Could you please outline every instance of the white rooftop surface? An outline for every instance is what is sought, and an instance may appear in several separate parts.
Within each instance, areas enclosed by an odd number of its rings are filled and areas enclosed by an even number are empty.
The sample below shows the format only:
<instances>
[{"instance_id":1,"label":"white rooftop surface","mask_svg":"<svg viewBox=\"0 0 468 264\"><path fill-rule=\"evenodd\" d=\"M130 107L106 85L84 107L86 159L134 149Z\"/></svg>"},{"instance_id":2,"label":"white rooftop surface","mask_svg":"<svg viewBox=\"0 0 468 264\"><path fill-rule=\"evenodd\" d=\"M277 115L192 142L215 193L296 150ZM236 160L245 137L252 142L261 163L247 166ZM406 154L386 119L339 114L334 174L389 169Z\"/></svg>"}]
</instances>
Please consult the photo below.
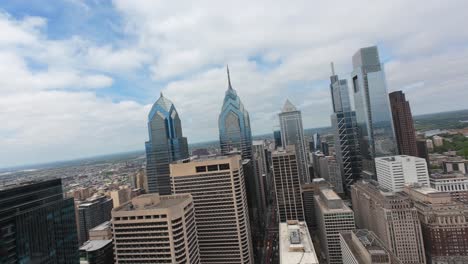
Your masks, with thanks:
<instances>
[{"instance_id":1,"label":"white rooftop surface","mask_svg":"<svg viewBox=\"0 0 468 264\"><path fill-rule=\"evenodd\" d=\"M280 240L280 246L279 250L280 258L280 264L318 264L319 262L309 233L305 222L299 222L299 225L289 225L286 223L280 223L280 228L279 232ZM303 246L303 250L297 251L290 251L290 239L289 230L291 229L299 229L301 238L301 245ZM298 244L291 245L298 248L302 247Z\"/></svg>"},{"instance_id":2,"label":"white rooftop surface","mask_svg":"<svg viewBox=\"0 0 468 264\"><path fill-rule=\"evenodd\" d=\"M417 187L419 188L414 188L414 190L420 193L424 194L437 193L441 192L436 189L428 187Z\"/></svg>"},{"instance_id":3,"label":"white rooftop surface","mask_svg":"<svg viewBox=\"0 0 468 264\"><path fill-rule=\"evenodd\" d=\"M108 244L113 242L111 241L113 240L89 240L83 244L80 248L80 250L93 251L98 250L102 248Z\"/></svg>"}]
</instances>

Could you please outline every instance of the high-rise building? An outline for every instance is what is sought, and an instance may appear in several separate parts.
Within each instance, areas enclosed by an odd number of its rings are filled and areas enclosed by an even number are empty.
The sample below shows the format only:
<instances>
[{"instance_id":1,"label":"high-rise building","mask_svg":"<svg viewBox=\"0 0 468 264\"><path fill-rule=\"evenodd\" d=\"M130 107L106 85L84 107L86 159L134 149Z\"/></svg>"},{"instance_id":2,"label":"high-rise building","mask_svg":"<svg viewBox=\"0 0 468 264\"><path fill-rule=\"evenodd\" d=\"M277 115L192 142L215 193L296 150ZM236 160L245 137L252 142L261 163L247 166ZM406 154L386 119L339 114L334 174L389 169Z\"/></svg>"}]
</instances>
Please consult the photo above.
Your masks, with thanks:
<instances>
[{"instance_id":1,"label":"high-rise building","mask_svg":"<svg viewBox=\"0 0 468 264\"><path fill-rule=\"evenodd\" d=\"M445 263L468 263L468 208L466 204L458 201L453 201L449 192L440 192L432 188L416 186L406 186L405 191L411 198L418 212L421 223L426 255L428 263L434 264Z\"/></svg>"},{"instance_id":2,"label":"high-rise building","mask_svg":"<svg viewBox=\"0 0 468 264\"><path fill-rule=\"evenodd\" d=\"M304 214L299 175L298 164L298 160L296 156L297 152L294 145L288 145L286 149L280 149L272 152L271 156L272 162L272 170L274 181L276 196L276 202L278 211L279 221L284 223L288 220L293 220L304 221Z\"/></svg>"},{"instance_id":3,"label":"high-rise building","mask_svg":"<svg viewBox=\"0 0 468 264\"><path fill-rule=\"evenodd\" d=\"M232 88L229 71L227 67L228 82L228 86L223 103L222 109L219 116L218 121L220 144L221 154L227 154L235 150L242 152L241 153L242 159L252 159L252 139L249 115L248 111L246 110L236 91Z\"/></svg>"},{"instance_id":4,"label":"high-rise building","mask_svg":"<svg viewBox=\"0 0 468 264\"><path fill-rule=\"evenodd\" d=\"M406 100L405 95L402 91L396 91L389 94L390 104L392 113L396 139L398 150L400 155L418 156L416 141L416 134L413 119L409 102Z\"/></svg>"},{"instance_id":5,"label":"high-rise building","mask_svg":"<svg viewBox=\"0 0 468 264\"><path fill-rule=\"evenodd\" d=\"M444 192L449 192L451 195L453 200L464 202L468 204L468 174L464 174L459 172L451 172L449 173L434 173L430 175L430 183L431 187L439 191Z\"/></svg>"},{"instance_id":6,"label":"high-rise building","mask_svg":"<svg viewBox=\"0 0 468 264\"><path fill-rule=\"evenodd\" d=\"M301 112L287 99L279 116L281 130L282 142L282 146L286 148L289 145L294 145L295 147L296 154L299 172L301 183L310 182L310 178L308 168L308 164L306 148L305 143L303 125Z\"/></svg>"},{"instance_id":7,"label":"high-rise building","mask_svg":"<svg viewBox=\"0 0 468 264\"><path fill-rule=\"evenodd\" d=\"M324 179L332 185L334 190L338 193L343 194L344 192L342 180L342 176L340 166L335 157L331 156L324 156L319 158L319 170L320 172L319 177L323 178Z\"/></svg>"},{"instance_id":8,"label":"high-rise building","mask_svg":"<svg viewBox=\"0 0 468 264\"><path fill-rule=\"evenodd\" d=\"M321 149L321 138L319 133L314 133L313 136L314 147L314 151L320 151Z\"/></svg>"},{"instance_id":9,"label":"high-rise building","mask_svg":"<svg viewBox=\"0 0 468 264\"><path fill-rule=\"evenodd\" d=\"M266 207L267 194L268 194L267 188L268 184L267 185L268 180L267 179L268 175L267 158L266 154L265 141L263 140L257 140L253 142L252 150L253 152L253 162L254 172L257 182L256 186L258 187L257 193L258 195L257 199L260 204L261 213L262 215Z\"/></svg>"},{"instance_id":10,"label":"high-rise building","mask_svg":"<svg viewBox=\"0 0 468 264\"><path fill-rule=\"evenodd\" d=\"M279 130L275 130L273 134L274 138L275 146L277 148L282 146L281 137L282 139L281 135L281 131Z\"/></svg>"},{"instance_id":11,"label":"high-rise building","mask_svg":"<svg viewBox=\"0 0 468 264\"><path fill-rule=\"evenodd\" d=\"M107 221L89 230L89 240L107 240L112 239L112 225L111 221Z\"/></svg>"},{"instance_id":12,"label":"high-rise building","mask_svg":"<svg viewBox=\"0 0 468 264\"><path fill-rule=\"evenodd\" d=\"M310 234L305 222L293 221L291 220L285 223L280 223L279 232L279 246L280 264L320 264L316 253L314 247Z\"/></svg>"},{"instance_id":13,"label":"high-rise building","mask_svg":"<svg viewBox=\"0 0 468 264\"><path fill-rule=\"evenodd\" d=\"M340 241L343 258L343 264L403 264L396 255L392 253L376 235L371 231L364 229L357 230L340 232Z\"/></svg>"},{"instance_id":14,"label":"high-rise building","mask_svg":"<svg viewBox=\"0 0 468 264\"><path fill-rule=\"evenodd\" d=\"M373 181L359 181L352 185L351 193L353 208L355 215L356 224L358 228L368 229L374 232L397 257L405 264L422 263L426 263L421 226L419 221L417 212L408 196L401 193L394 193L384 189L379 188L378 184Z\"/></svg>"},{"instance_id":15,"label":"high-rise building","mask_svg":"<svg viewBox=\"0 0 468 264\"><path fill-rule=\"evenodd\" d=\"M110 196L112 199L114 208L119 206L124 203L128 202L131 199L132 189L127 187L126 188L122 188L117 190L110 191Z\"/></svg>"},{"instance_id":16,"label":"high-rise building","mask_svg":"<svg viewBox=\"0 0 468 264\"><path fill-rule=\"evenodd\" d=\"M102 223L111 219L111 212L113 207L113 203L112 199L105 196L94 196L79 204L77 209L78 221L78 227L79 241L80 245L86 242L89 238L89 230L101 224Z\"/></svg>"},{"instance_id":17,"label":"high-rise building","mask_svg":"<svg viewBox=\"0 0 468 264\"><path fill-rule=\"evenodd\" d=\"M307 225L310 232L317 229L317 225L316 221L315 212L314 195L319 193L321 188L330 188L329 183L322 178L314 178L311 183L305 183L301 185L304 212L305 216L305 221Z\"/></svg>"},{"instance_id":18,"label":"high-rise building","mask_svg":"<svg viewBox=\"0 0 468 264\"><path fill-rule=\"evenodd\" d=\"M430 164L429 159L429 152L427 147L426 140L422 139L418 139L416 142L418 157L425 159L429 167Z\"/></svg>"},{"instance_id":19,"label":"high-rise building","mask_svg":"<svg viewBox=\"0 0 468 264\"><path fill-rule=\"evenodd\" d=\"M194 202L201 263L224 263L228 260L232 263L253 263L253 258L246 189L244 182L244 176L241 155L220 156L180 161L171 164L171 180L173 193L188 193L192 194Z\"/></svg>"},{"instance_id":20,"label":"high-rise building","mask_svg":"<svg viewBox=\"0 0 468 264\"><path fill-rule=\"evenodd\" d=\"M50 263L54 264L69 263L79 263L78 241L75 218L74 203L72 198L64 199L61 179L53 179L18 185L0 186L0 263L10 264L17 263Z\"/></svg>"},{"instance_id":21,"label":"high-rise building","mask_svg":"<svg viewBox=\"0 0 468 264\"><path fill-rule=\"evenodd\" d=\"M109 264L114 263L113 246L112 239L105 240L89 240L84 243L79 249L80 257L80 264Z\"/></svg>"},{"instance_id":22,"label":"high-rise building","mask_svg":"<svg viewBox=\"0 0 468 264\"><path fill-rule=\"evenodd\" d=\"M166 195L162 196L158 194L146 194L134 198L130 201L116 208L112 212L112 217L115 263L119 264L132 263L179 263L200 264L200 258L197 235L197 225L195 221L194 205L191 194Z\"/></svg>"},{"instance_id":23,"label":"high-rise building","mask_svg":"<svg viewBox=\"0 0 468 264\"><path fill-rule=\"evenodd\" d=\"M407 184L418 183L429 187L429 175L426 162L425 160L421 158L403 155L398 156L394 156L377 158L375 160L378 182L384 188L390 191L396 192L403 191L404 187Z\"/></svg>"},{"instance_id":24,"label":"high-rise building","mask_svg":"<svg viewBox=\"0 0 468 264\"><path fill-rule=\"evenodd\" d=\"M358 136L362 158L362 168L365 176L375 178L374 158L385 156L396 155L398 150L395 139L392 116L390 109L388 94L383 66L380 62L378 50L376 46L362 48L355 53L352 59L353 65L353 72L351 76L358 131Z\"/></svg>"},{"instance_id":25,"label":"high-rise building","mask_svg":"<svg viewBox=\"0 0 468 264\"><path fill-rule=\"evenodd\" d=\"M147 186L148 186L147 192L152 193L158 193L162 195L170 194L170 186L169 163L173 161L184 159L188 157L188 149L187 138L183 136L181 122L180 118L173 103L161 93L160 97L154 104L148 116L148 123L149 141L145 142L147 164L146 165Z\"/></svg>"},{"instance_id":26,"label":"high-rise building","mask_svg":"<svg viewBox=\"0 0 468 264\"><path fill-rule=\"evenodd\" d=\"M349 231L355 229L354 213L332 189L322 188L319 193L315 195L315 202L316 216L319 233L320 243L323 252L326 257L328 264L342 264L342 257L339 232L344 231Z\"/></svg>"},{"instance_id":27,"label":"high-rise building","mask_svg":"<svg viewBox=\"0 0 468 264\"><path fill-rule=\"evenodd\" d=\"M342 187L339 188L348 192L353 183L360 178L361 170L361 157L359 147L356 113L351 108L348 85L346 79L340 80L334 71L333 62L332 65L332 72L330 88L334 112L331 116L332 126L334 130L335 149L337 162L340 166Z\"/></svg>"}]
</instances>

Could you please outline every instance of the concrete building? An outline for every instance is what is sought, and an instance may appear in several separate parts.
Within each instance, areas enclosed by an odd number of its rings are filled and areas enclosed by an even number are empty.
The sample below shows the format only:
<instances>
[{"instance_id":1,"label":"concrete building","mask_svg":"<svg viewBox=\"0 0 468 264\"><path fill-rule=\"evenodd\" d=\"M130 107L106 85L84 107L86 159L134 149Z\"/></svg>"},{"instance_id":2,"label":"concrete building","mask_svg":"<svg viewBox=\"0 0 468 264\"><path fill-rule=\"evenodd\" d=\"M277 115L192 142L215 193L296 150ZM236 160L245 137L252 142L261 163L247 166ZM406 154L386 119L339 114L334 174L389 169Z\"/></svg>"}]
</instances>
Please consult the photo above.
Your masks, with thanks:
<instances>
[{"instance_id":1,"label":"concrete building","mask_svg":"<svg viewBox=\"0 0 468 264\"><path fill-rule=\"evenodd\" d=\"M110 264L114 263L113 248L112 238L107 240L91 240L87 241L79 248L80 256L80 264Z\"/></svg>"},{"instance_id":2,"label":"concrete building","mask_svg":"<svg viewBox=\"0 0 468 264\"><path fill-rule=\"evenodd\" d=\"M113 203L112 199L105 196L94 196L79 204L77 208L78 222L78 234L80 246L89 239L89 230L111 219L111 212L113 207Z\"/></svg>"},{"instance_id":3,"label":"concrete building","mask_svg":"<svg viewBox=\"0 0 468 264\"><path fill-rule=\"evenodd\" d=\"M434 149L434 145L432 140L431 139L427 139L426 142L427 149L430 151L433 151Z\"/></svg>"},{"instance_id":4,"label":"concrete building","mask_svg":"<svg viewBox=\"0 0 468 264\"><path fill-rule=\"evenodd\" d=\"M412 204L411 200L408 196L401 193L395 193L382 189L373 181L358 181L352 187L351 194L354 213L357 227L373 231L398 258L405 264L422 263L426 263L422 232L417 211Z\"/></svg>"},{"instance_id":5,"label":"concrete building","mask_svg":"<svg viewBox=\"0 0 468 264\"><path fill-rule=\"evenodd\" d=\"M444 138L436 135L434 136L433 136L432 140L433 142L435 147L438 147L443 146L444 142Z\"/></svg>"},{"instance_id":6,"label":"concrete building","mask_svg":"<svg viewBox=\"0 0 468 264\"><path fill-rule=\"evenodd\" d=\"M128 202L132 197L131 198L132 189L128 188L120 188L122 189L111 191L110 193L110 197L112 198L113 204L114 209L124 203Z\"/></svg>"},{"instance_id":7,"label":"concrete building","mask_svg":"<svg viewBox=\"0 0 468 264\"><path fill-rule=\"evenodd\" d=\"M279 246L280 264L319 264L318 258L314 248L310 234L305 222L293 221L289 221L286 223L280 223L279 232Z\"/></svg>"},{"instance_id":8,"label":"concrete building","mask_svg":"<svg viewBox=\"0 0 468 264\"><path fill-rule=\"evenodd\" d=\"M458 172L464 174L468 174L468 160L464 160L464 159L457 160L453 159L453 160L442 161L442 163L443 169L445 173L456 172Z\"/></svg>"},{"instance_id":9,"label":"concrete building","mask_svg":"<svg viewBox=\"0 0 468 264\"><path fill-rule=\"evenodd\" d=\"M192 263L196 264L200 263L200 259L195 218L194 205L191 194L169 195L161 196L158 194L145 194L137 197L113 210L112 215L113 232L115 263L119 264L130 263Z\"/></svg>"},{"instance_id":10,"label":"concrete building","mask_svg":"<svg viewBox=\"0 0 468 264\"><path fill-rule=\"evenodd\" d=\"M267 161L265 141L263 140L257 140L253 141L252 148L252 155L253 175L255 178L255 184L257 197L256 198L259 211L259 218L262 218L266 209L267 197L267 187L268 179L267 181L268 173ZM263 222L262 220L258 222Z\"/></svg>"},{"instance_id":11,"label":"concrete building","mask_svg":"<svg viewBox=\"0 0 468 264\"><path fill-rule=\"evenodd\" d=\"M332 189L321 189L319 193L315 197L315 204L317 224L319 232L320 244L322 249L322 253L325 255L328 264L342 264L342 258L339 234L342 231L349 231L355 229L354 213Z\"/></svg>"},{"instance_id":12,"label":"concrete building","mask_svg":"<svg viewBox=\"0 0 468 264\"><path fill-rule=\"evenodd\" d=\"M405 94L401 91L395 91L389 94L390 103L393 119L393 121L398 150L400 155L418 156L417 148L416 143L416 134L413 119L409 102L406 99Z\"/></svg>"},{"instance_id":13,"label":"concrete building","mask_svg":"<svg viewBox=\"0 0 468 264\"><path fill-rule=\"evenodd\" d=\"M381 186L386 189L395 192L402 191L406 184L418 183L429 187L429 175L426 160L421 158L403 155L398 156L394 156L377 158L375 160L378 181Z\"/></svg>"},{"instance_id":14,"label":"concrete building","mask_svg":"<svg viewBox=\"0 0 468 264\"><path fill-rule=\"evenodd\" d=\"M343 258L343 264L400 264L402 263L384 244L373 232L365 229L359 229L361 230L347 231L340 232L340 242Z\"/></svg>"},{"instance_id":15,"label":"concrete building","mask_svg":"<svg viewBox=\"0 0 468 264\"><path fill-rule=\"evenodd\" d=\"M406 186L405 191L411 198L418 212L421 223L425 245L426 256L429 264L451 264L468 263L468 204L452 200L450 193L446 192L440 192L432 188L416 186Z\"/></svg>"},{"instance_id":16,"label":"concrete building","mask_svg":"<svg viewBox=\"0 0 468 264\"><path fill-rule=\"evenodd\" d=\"M304 221L304 216L303 203L301 194L300 179L298 166L298 162L294 145L290 145L283 149L279 149L271 153L272 165L272 170L275 188L279 220L281 222L285 222L288 220L293 220Z\"/></svg>"},{"instance_id":17,"label":"concrete building","mask_svg":"<svg viewBox=\"0 0 468 264\"><path fill-rule=\"evenodd\" d=\"M252 245L247 202L247 198L241 155L229 155L179 161L170 165L171 175L172 192L176 194L181 193L191 193L194 201L201 263L253 263Z\"/></svg>"},{"instance_id":18,"label":"concrete building","mask_svg":"<svg viewBox=\"0 0 468 264\"><path fill-rule=\"evenodd\" d=\"M320 173L318 176L321 178L323 178L333 186L333 188L337 193L342 194L344 193L344 188L342 175L341 173L342 171L339 164L338 163L336 158L332 156L322 156L324 157L319 157L319 169Z\"/></svg>"},{"instance_id":19,"label":"concrete building","mask_svg":"<svg viewBox=\"0 0 468 264\"><path fill-rule=\"evenodd\" d=\"M107 221L93 228L89 231L89 240L107 240L112 239L112 225L111 221Z\"/></svg>"},{"instance_id":20,"label":"concrete building","mask_svg":"<svg viewBox=\"0 0 468 264\"><path fill-rule=\"evenodd\" d=\"M319 193L321 188L330 188L329 183L322 178L314 178L311 183L306 183L301 185L302 196L304 212L305 216L305 221L307 225L310 232L317 229L317 226L315 214L314 195Z\"/></svg>"},{"instance_id":21,"label":"concrete building","mask_svg":"<svg viewBox=\"0 0 468 264\"><path fill-rule=\"evenodd\" d=\"M451 195L453 200L456 200L468 203L468 174L464 174L457 172L453 172L449 173L435 173L431 174L430 179L430 187L442 192L449 192Z\"/></svg>"}]
</instances>

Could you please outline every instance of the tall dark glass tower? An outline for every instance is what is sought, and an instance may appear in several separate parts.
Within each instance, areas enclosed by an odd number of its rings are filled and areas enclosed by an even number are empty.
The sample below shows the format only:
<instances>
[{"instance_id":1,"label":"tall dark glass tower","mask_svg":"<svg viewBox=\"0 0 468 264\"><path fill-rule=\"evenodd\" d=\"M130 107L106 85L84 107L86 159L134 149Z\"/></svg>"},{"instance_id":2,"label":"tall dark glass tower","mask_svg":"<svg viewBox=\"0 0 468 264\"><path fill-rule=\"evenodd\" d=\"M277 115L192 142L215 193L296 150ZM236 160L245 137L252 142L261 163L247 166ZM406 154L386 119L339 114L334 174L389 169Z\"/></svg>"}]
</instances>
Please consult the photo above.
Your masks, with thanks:
<instances>
[{"instance_id":1,"label":"tall dark glass tower","mask_svg":"<svg viewBox=\"0 0 468 264\"><path fill-rule=\"evenodd\" d=\"M16 186L0 187L0 263L50 263L54 264L69 263L79 263L78 242L73 198L63 199L63 193L61 179L53 179Z\"/></svg>"},{"instance_id":2,"label":"tall dark glass tower","mask_svg":"<svg viewBox=\"0 0 468 264\"><path fill-rule=\"evenodd\" d=\"M330 89L334 113L331 116L332 125L334 132L336 159L340 167L343 186L343 190L349 193L351 185L360 178L361 168L361 158L359 150L359 145L357 133L356 113L351 108L347 80L345 79L340 80L334 71L333 62L332 64L332 75L330 78Z\"/></svg>"},{"instance_id":3,"label":"tall dark glass tower","mask_svg":"<svg viewBox=\"0 0 468 264\"><path fill-rule=\"evenodd\" d=\"M249 114L242 103L236 92L232 87L230 79L229 68L227 68L228 82L228 88L226 92L221 112L218 121L221 153L226 154L236 149L241 152L242 159L252 159L252 139Z\"/></svg>"},{"instance_id":4,"label":"tall dark glass tower","mask_svg":"<svg viewBox=\"0 0 468 264\"><path fill-rule=\"evenodd\" d=\"M374 158L378 157L396 155L397 153L397 147L396 142L385 77L382 64L380 63L379 54L376 46L362 48L355 53L352 59L353 64L352 81L357 124L358 124L358 135L362 160L363 175L371 177L375 177L375 169Z\"/></svg>"},{"instance_id":5,"label":"tall dark glass tower","mask_svg":"<svg viewBox=\"0 0 468 264\"><path fill-rule=\"evenodd\" d=\"M170 181L170 175L169 164L174 161L189 158L188 149L187 138L183 137L182 130L181 121L173 103L161 94L160 97L153 105L148 117L148 123L149 141L145 142L147 163L146 168L147 174L148 192L153 193L157 192L163 195L171 194Z\"/></svg>"},{"instance_id":6,"label":"tall dark glass tower","mask_svg":"<svg viewBox=\"0 0 468 264\"><path fill-rule=\"evenodd\" d=\"M392 112L395 131L399 153L401 155L417 156L418 154L416 142L416 134L413 119L409 102L406 99L405 94L401 91L396 91L389 94L390 103Z\"/></svg>"}]
</instances>

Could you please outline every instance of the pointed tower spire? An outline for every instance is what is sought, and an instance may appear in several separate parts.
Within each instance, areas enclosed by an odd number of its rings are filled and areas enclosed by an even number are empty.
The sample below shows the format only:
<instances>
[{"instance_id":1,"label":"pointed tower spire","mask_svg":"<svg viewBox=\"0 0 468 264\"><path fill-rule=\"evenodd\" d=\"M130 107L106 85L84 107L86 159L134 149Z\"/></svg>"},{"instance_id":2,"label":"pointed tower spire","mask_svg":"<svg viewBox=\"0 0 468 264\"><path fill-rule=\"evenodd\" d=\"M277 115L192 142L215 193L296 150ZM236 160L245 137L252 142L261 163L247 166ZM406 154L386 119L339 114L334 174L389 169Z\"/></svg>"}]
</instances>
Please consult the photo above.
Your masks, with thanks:
<instances>
[{"instance_id":1,"label":"pointed tower spire","mask_svg":"<svg viewBox=\"0 0 468 264\"><path fill-rule=\"evenodd\" d=\"M333 77L335 75L335 71L334 64L335 63L331 62L331 68Z\"/></svg>"},{"instance_id":2,"label":"pointed tower spire","mask_svg":"<svg viewBox=\"0 0 468 264\"><path fill-rule=\"evenodd\" d=\"M230 78L230 74L228 65L227 66L228 83L228 89L232 89L231 81Z\"/></svg>"},{"instance_id":3,"label":"pointed tower spire","mask_svg":"<svg viewBox=\"0 0 468 264\"><path fill-rule=\"evenodd\" d=\"M290 99L287 99L282 109L282 112L288 112L297 111L297 108L288 100Z\"/></svg>"},{"instance_id":4,"label":"pointed tower spire","mask_svg":"<svg viewBox=\"0 0 468 264\"><path fill-rule=\"evenodd\" d=\"M163 97L163 94L161 90L160 95L160 97Z\"/></svg>"}]
</instances>

